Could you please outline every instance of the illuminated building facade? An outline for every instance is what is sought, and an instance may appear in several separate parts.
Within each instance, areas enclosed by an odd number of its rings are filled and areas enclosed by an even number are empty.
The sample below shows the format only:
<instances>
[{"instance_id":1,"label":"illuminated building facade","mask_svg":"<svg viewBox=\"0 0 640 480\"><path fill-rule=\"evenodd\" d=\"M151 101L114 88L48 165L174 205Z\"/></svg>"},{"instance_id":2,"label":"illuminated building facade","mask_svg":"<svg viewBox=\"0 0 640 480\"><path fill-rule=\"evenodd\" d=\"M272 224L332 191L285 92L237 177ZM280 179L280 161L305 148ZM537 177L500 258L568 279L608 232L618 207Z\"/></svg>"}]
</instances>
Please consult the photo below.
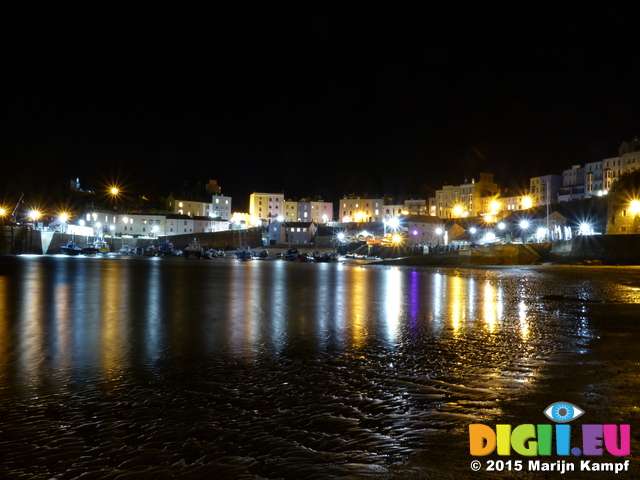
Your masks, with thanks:
<instances>
[{"instance_id":1,"label":"illuminated building facade","mask_svg":"<svg viewBox=\"0 0 640 480\"><path fill-rule=\"evenodd\" d=\"M250 212L251 217L261 222L269 224L279 216L284 214L284 193L259 193L255 192L250 195L249 214Z\"/></svg>"},{"instance_id":2,"label":"illuminated building facade","mask_svg":"<svg viewBox=\"0 0 640 480\"><path fill-rule=\"evenodd\" d=\"M456 186L452 185L446 185L440 190L436 191L434 207L435 216L442 218L449 218L472 217L488 212L483 211L483 205L482 198L487 197L495 197L498 193L498 186L494 181L494 177L492 173L481 173L479 181L472 179L470 183L465 180L465 183Z\"/></svg>"},{"instance_id":3,"label":"illuminated building facade","mask_svg":"<svg viewBox=\"0 0 640 480\"><path fill-rule=\"evenodd\" d=\"M382 221L384 213L383 210L383 198L372 199L350 196L340 200L340 215L341 221L346 223L353 222L359 223L366 222L375 222Z\"/></svg>"}]
</instances>

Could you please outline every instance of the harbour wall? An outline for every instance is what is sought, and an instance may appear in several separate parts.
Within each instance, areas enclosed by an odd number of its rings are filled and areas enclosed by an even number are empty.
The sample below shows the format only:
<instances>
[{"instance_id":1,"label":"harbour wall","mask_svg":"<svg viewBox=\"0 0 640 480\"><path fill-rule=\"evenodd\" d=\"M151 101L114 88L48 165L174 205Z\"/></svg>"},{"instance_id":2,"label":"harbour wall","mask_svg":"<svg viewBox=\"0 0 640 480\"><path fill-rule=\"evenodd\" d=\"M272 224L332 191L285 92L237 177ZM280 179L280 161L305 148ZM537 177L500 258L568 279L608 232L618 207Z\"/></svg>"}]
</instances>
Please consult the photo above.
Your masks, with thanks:
<instances>
[{"instance_id":1,"label":"harbour wall","mask_svg":"<svg viewBox=\"0 0 640 480\"><path fill-rule=\"evenodd\" d=\"M599 261L606 265L640 265L640 235L636 234L614 235L577 236L570 240L532 244L505 244L479 247L455 251L384 260L384 263L406 265L531 265L550 262L555 263L575 264L587 261ZM118 252L124 243L132 247L148 247L150 243L157 245L166 241L172 242L175 248L184 249L195 239L205 248L228 249L235 249L241 246L256 247L262 245L262 236L259 227L245 230L233 230L218 232L177 235L155 239L141 238L106 238L112 251ZM65 245L72 239L72 235L5 226L0 228L0 254L59 254L61 247ZM94 237L75 237L76 244L82 247L86 244L95 241Z\"/></svg>"},{"instance_id":2,"label":"harbour wall","mask_svg":"<svg viewBox=\"0 0 640 480\"><path fill-rule=\"evenodd\" d=\"M460 265L464 266L497 265L532 265L544 263L551 263L574 264L592 262L605 265L640 265L640 235L632 234L624 235L610 235L576 236L572 240L530 244L506 244L486 246L442 253L434 253L422 256L404 258L384 261L385 264L406 265Z\"/></svg>"},{"instance_id":3,"label":"harbour wall","mask_svg":"<svg viewBox=\"0 0 640 480\"><path fill-rule=\"evenodd\" d=\"M260 228L252 228L244 230L232 230L220 232L199 233L168 236L162 236L157 239L141 238L108 238L104 239L109 245L111 252L118 252L124 243L132 248L139 247L145 248L152 244L156 247L163 242L171 242L178 249L185 249L194 239L205 248L226 249L236 249L240 246L247 246L254 247L262 245L262 237ZM16 227L0 227L0 254L60 254L62 248L72 239L78 246L83 247L88 243L94 242L97 238L90 236L76 236L55 232L49 232Z\"/></svg>"}]
</instances>

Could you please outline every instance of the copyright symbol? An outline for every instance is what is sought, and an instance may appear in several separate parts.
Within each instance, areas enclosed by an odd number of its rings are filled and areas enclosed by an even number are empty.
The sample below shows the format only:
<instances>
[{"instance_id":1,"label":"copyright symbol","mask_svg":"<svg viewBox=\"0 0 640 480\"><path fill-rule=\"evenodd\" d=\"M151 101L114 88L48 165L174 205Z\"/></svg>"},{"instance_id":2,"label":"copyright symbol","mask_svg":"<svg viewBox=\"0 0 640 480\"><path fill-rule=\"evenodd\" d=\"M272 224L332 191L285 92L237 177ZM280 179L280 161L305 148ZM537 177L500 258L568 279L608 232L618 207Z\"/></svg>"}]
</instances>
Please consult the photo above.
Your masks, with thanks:
<instances>
[{"instance_id":1,"label":"copyright symbol","mask_svg":"<svg viewBox=\"0 0 640 480\"><path fill-rule=\"evenodd\" d=\"M470 465L472 470L474 471L478 471L481 470L482 466L482 464L481 462L477 460L473 460Z\"/></svg>"}]
</instances>

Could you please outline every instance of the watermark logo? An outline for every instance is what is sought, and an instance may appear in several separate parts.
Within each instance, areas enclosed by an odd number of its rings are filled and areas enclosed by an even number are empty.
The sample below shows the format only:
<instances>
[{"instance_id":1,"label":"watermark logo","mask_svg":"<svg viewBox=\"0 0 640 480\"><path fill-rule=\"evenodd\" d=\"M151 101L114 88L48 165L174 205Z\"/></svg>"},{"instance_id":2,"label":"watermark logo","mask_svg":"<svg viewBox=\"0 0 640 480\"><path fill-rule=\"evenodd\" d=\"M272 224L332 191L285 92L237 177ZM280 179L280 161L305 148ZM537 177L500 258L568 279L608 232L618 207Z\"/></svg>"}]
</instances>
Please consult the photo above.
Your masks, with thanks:
<instances>
[{"instance_id":1,"label":"watermark logo","mask_svg":"<svg viewBox=\"0 0 640 480\"><path fill-rule=\"evenodd\" d=\"M543 410L544 415L556 424L522 424L514 427L508 424L499 424L494 427L482 424L469 424L469 439L470 455L477 457L481 457L493 454L509 457L513 453L526 457L551 456L555 454L561 457L578 456L602 456L606 454L616 457L630 456L630 424L585 424L572 430L570 422L582 416L586 412L570 402L559 401L552 404ZM486 470L498 470L497 468L520 471L527 467L529 471L566 471L575 470L576 465L561 458L555 462L542 462L538 460L529 460L527 465L520 460L488 460ZM592 460L581 460L579 466L582 471L593 471L604 470L618 472L628 470L629 462L596 463ZM475 459L471 466L474 471L482 470L482 463Z\"/></svg>"},{"instance_id":2,"label":"watermark logo","mask_svg":"<svg viewBox=\"0 0 640 480\"><path fill-rule=\"evenodd\" d=\"M551 420L558 423L565 423L576 419L585 412L578 407L568 402L556 402L545 409L544 414Z\"/></svg>"}]
</instances>

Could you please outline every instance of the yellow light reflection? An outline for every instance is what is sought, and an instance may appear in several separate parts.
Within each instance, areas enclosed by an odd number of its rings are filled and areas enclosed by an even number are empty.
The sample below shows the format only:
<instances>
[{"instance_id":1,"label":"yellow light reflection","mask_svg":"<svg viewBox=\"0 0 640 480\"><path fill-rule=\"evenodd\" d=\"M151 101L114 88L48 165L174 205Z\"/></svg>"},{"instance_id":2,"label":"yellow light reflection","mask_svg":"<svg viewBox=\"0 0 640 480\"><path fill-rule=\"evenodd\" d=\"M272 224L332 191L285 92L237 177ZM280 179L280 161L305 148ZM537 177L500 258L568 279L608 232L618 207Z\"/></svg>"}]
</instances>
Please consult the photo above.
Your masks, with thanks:
<instances>
[{"instance_id":1,"label":"yellow light reflection","mask_svg":"<svg viewBox=\"0 0 640 480\"><path fill-rule=\"evenodd\" d=\"M525 302L521 301L519 304L519 318L520 332L523 338L527 339L529 335L529 322L527 316L527 308Z\"/></svg>"},{"instance_id":2,"label":"yellow light reflection","mask_svg":"<svg viewBox=\"0 0 640 480\"><path fill-rule=\"evenodd\" d=\"M490 281L486 281L484 288L484 321L488 328L490 333L494 333L497 323L498 318L497 309L497 295L496 288L492 285Z\"/></svg>"},{"instance_id":3,"label":"yellow light reflection","mask_svg":"<svg viewBox=\"0 0 640 480\"><path fill-rule=\"evenodd\" d=\"M127 308L127 304L123 306L124 300L122 294L123 283L128 276L106 267L101 270L102 278L100 297L101 318L100 327L100 354L101 366L105 376L109 380L118 380L123 372L126 354L127 344L126 334L123 324L124 320L121 315L121 308ZM118 269L121 262L113 262L108 266Z\"/></svg>"},{"instance_id":4,"label":"yellow light reflection","mask_svg":"<svg viewBox=\"0 0 640 480\"><path fill-rule=\"evenodd\" d=\"M72 327L71 323L72 319L72 302L71 300L73 292L71 287L68 283L56 285L55 290L55 311L56 341L56 368L60 371L68 371L72 366Z\"/></svg>"},{"instance_id":5,"label":"yellow light reflection","mask_svg":"<svg viewBox=\"0 0 640 480\"><path fill-rule=\"evenodd\" d=\"M28 278L25 282L22 306L19 320L19 348L20 356L18 363L22 374L31 386L38 386L40 370L44 363L42 360L45 358L44 312L39 303L39 299L43 297L45 275L41 272L42 264L34 261L28 268Z\"/></svg>"},{"instance_id":6,"label":"yellow light reflection","mask_svg":"<svg viewBox=\"0 0 640 480\"><path fill-rule=\"evenodd\" d=\"M454 276L449 279L448 297L449 303L449 308L451 319L451 324L454 335L459 335L461 324L465 322L466 318L466 310L464 307L464 289L463 278L456 276Z\"/></svg>"},{"instance_id":7,"label":"yellow light reflection","mask_svg":"<svg viewBox=\"0 0 640 480\"><path fill-rule=\"evenodd\" d=\"M346 310L351 312L352 319L351 328L351 338L353 347L358 348L362 346L365 342L367 334L366 321L366 280L366 272L364 268L360 267L352 269L353 278L351 283L353 287L349 301L350 306Z\"/></svg>"}]
</instances>

